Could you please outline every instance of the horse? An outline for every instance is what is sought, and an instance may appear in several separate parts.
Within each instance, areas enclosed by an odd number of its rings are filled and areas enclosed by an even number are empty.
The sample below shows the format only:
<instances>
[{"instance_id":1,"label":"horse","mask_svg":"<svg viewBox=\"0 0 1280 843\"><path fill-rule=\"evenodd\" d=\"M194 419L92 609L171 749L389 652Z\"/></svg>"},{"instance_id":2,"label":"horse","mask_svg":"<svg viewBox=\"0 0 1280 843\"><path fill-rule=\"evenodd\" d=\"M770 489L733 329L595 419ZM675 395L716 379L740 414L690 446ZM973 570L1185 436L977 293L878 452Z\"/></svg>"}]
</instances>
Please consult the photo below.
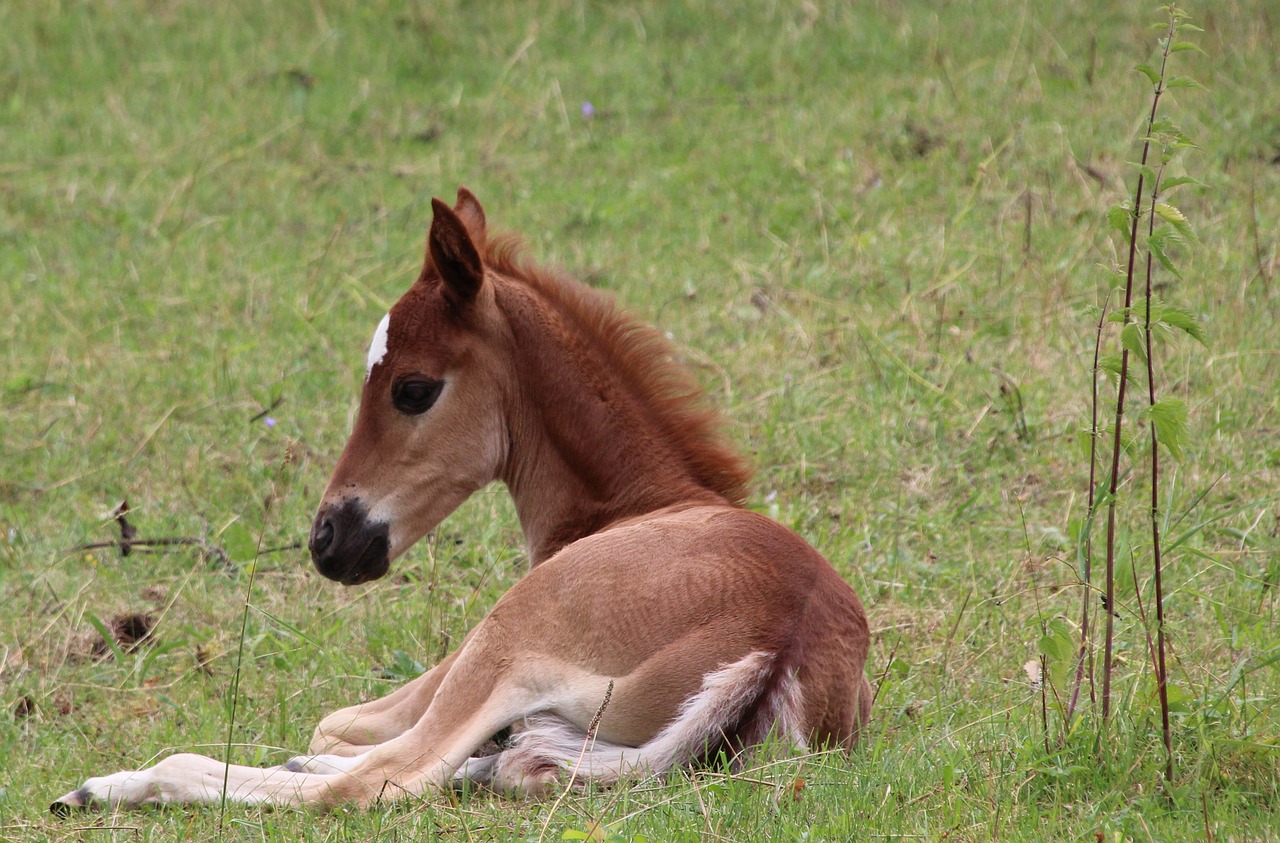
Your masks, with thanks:
<instances>
[{"instance_id":1,"label":"horse","mask_svg":"<svg viewBox=\"0 0 1280 843\"><path fill-rule=\"evenodd\" d=\"M383 698L341 709L320 721L306 754L271 768L240 767L195 754L173 754L147 769L92 778L52 804L55 813L92 805L130 807L146 803L218 803L327 806L422 796L472 783L536 796L567 785L607 785L720 758L743 759L759 746L852 748L868 722L873 697L865 673L870 631L857 594L822 555L790 529L745 507L750 469L724 436L722 423L665 336L617 309L609 296L560 274L528 264L516 237L488 235L485 212L472 192L460 187L454 206L435 198L424 266L416 280L378 325L369 348L358 416L315 516L307 544L318 573L347 586L371 582L474 492L496 479L508 486L527 545L530 568L442 662Z\"/></svg>"}]
</instances>

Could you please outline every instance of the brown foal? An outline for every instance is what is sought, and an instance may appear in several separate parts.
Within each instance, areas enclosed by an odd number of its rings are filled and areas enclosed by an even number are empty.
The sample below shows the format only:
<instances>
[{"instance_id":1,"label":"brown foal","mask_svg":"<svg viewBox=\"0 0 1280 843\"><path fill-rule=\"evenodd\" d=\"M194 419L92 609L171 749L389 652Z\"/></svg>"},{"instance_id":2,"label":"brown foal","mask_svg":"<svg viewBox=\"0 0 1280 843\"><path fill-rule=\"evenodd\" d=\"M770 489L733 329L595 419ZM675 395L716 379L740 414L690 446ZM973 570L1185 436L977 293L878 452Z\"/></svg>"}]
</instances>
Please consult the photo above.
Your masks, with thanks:
<instances>
[{"instance_id":1,"label":"brown foal","mask_svg":"<svg viewBox=\"0 0 1280 843\"><path fill-rule=\"evenodd\" d=\"M819 553L789 529L743 507L748 470L719 433L719 421L658 332L618 312L606 297L573 280L524 265L511 238L489 238L480 202L463 187L453 208L436 199L422 274L379 325L371 345L358 419L317 512L309 542L316 568L348 586L382 577L389 564L479 488L500 478L511 490L533 566L443 662L385 698L339 710L318 724L308 754L274 768L242 767L191 754L174 755L147 769L91 778L52 807L221 801L252 803L329 805L420 795L468 781L535 793L563 781L611 783L623 776L657 774L721 751L733 757L772 737L790 746L851 746L870 715L871 693L864 672L869 640L865 613L855 593ZM512 736L497 753L479 755L492 737L509 729Z\"/></svg>"}]
</instances>

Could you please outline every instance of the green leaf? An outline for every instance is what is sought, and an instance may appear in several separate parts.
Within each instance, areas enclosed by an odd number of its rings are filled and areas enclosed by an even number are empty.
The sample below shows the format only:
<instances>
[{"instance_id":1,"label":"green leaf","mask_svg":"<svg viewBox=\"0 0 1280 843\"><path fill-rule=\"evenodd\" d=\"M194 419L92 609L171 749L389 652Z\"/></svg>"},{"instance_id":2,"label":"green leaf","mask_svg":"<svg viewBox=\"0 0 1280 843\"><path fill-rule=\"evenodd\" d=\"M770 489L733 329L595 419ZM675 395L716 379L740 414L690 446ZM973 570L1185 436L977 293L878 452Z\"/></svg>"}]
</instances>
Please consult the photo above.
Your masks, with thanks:
<instances>
[{"instance_id":1,"label":"green leaf","mask_svg":"<svg viewBox=\"0 0 1280 843\"><path fill-rule=\"evenodd\" d=\"M1165 86L1166 89L1173 88L1198 88L1204 90L1208 89L1202 84L1188 76L1175 76L1166 81Z\"/></svg>"},{"instance_id":2,"label":"green leaf","mask_svg":"<svg viewBox=\"0 0 1280 843\"><path fill-rule=\"evenodd\" d=\"M1170 711L1173 712L1185 712L1190 711L1191 696L1180 686L1166 683L1166 693Z\"/></svg>"},{"instance_id":3,"label":"green leaf","mask_svg":"<svg viewBox=\"0 0 1280 843\"><path fill-rule=\"evenodd\" d=\"M1145 364L1146 361L1145 336L1141 325L1136 322L1130 322L1121 330L1121 345Z\"/></svg>"},{"instance_id":4,"label":"green leaf","mask_svg":"<svg viewBox=\"0 0 1280 843\"><path fill-rule=\"evenodd\" d=\"M1164 269L1181 280L1181 274L1168 255L1165 243L1174 238L1169 234L1174 230L1170 228L1161 228L1156 231L1148 238L1147 245L1148 249Z\"/></svg>"},{"instance_id":5,"label":"green leaf","mask_svg":"<svg viewBox=\"0 0 1280 843\"><path fill-rule=\"evenodd\" d=\"M1127 202L1110 207L1107 212L1106 217L1109 227L1122 233L1128 233L1131 229L1133 217L1131 210Z\"/></svg>"},{"instance_id":6,"label":"green leaf","mask_svg":"<svg viewBox=\"0 0 1280 843\"><path fill-rule=\"evenodd\" d=\"M1091 445L1093 441L1094 437L1090 429L1086 427L1076 430L1075 439L1079 456L1082 461L1087 461L1091 450Z\"/></svg>"},{"instance_id":7,"label":"green leaf","mask_svg":"<svg viewBox=\"0 0 1280 843\"><path fill-rule=\"evenodd\" d=\"M1195 185L1199 187L1205 187L1204 183L1187 176L1179 176L1163 179L1161 183L1161 190L1167 192L1179 186L1189 184Z\"/></svg>"},{"instance_id":8,"label":"green leaf","mask_svg":"<svg viewBox=\"0 0 1280 843\"><path fill-rule=\"evenodd\" d=\"M1165 202L1157 202L1154 206L1153 210L1156 215L1174 228L1185 242L1196 242L1197 239L1185 215L1177 207Z\"/></svg>"},{"instance_id":9,"label":"green leaf","mask_svg":"<svg viewBox=\"0 0 1280 843\"><path fill-rule=\"evenodd\" d=\"M1156 178L1155 172L1150 166L1137 162L1128 162L1132 166L1136 168L1146 181L1150 182L1154 182Z\"/></svg>"},{"instance_id":10,"label":"green leaf","mask_svg":"<svg viewBox=\"0 0 1280 843\"><path fill-rule=\"evenodd\" d=\"M1159 144L1165 149L1165 153L1161 158L1167 162L1171 158L1170 151L1186 148L1196 148L1194 141L1176 124L1170 120L1162 118L1152 124L1144 140Z\"/></svg>"},{"instance_id":11,"label":"green leaf","mask_svg":"<svg viewBox=\"0 0 1280 843\"><path fill-rule=\"evenodd\" d=\"M1121 373L1122 363L1121 355L1117 354L1104 354L1099 359L1099 368L1109 373L1112 377L1112 382L1118 382ZM1135 383L1135 374L1132 367L1129 367L1127 374L1130 384Z\"/></svg>"},{"instance_id":12,"label":"green leaf","mask_svg":"<svg viewBox=\"0 0 1280 843\"><path fill-rule=\"evenodd\" d=\"M1117 536L1113 578L1118 601L1131 599L1135 592L1135 580L1134 561L1127 533ZM1124 611L1117 606L1116 611Z\"/></svg>"},{"instance_id":13,"label":"green leaf","mask_svg":"<svg viewBox=\"0 0 1280 843\"><path fill-rule=\"evenodd\" d=\"M1152 85L1157 85L1160 79L1160 74L1152 66L1145 64L1141 64L1134 67L1134 70L1141 73L1146 76Z\"/></svg>"},{"instance_id":14,"label":"green leaf","mask_svg":"<svg viewBox=\"0 0 1280 843\"><path fill-rule=\"evenodd\" d=\"M1074 653L1075 645L1070 629L1064 620L1060 618L1053 618L1044 623L1044 632L1038 642L1038 650L1052 665L1071 659Z\"/></svg>"},{"instance_id":15,"label":"green leaf","mask_svg":"<svg viewBox=\"0 0 1280 843\"><path fill-rule=\"evenodd\" d=\"M1175 225L1186 222L1186 218L1184 214L1174 206L1168 203L1161 202L1157 202L1154 208L1154 212L1163 219L1168 222Z\"/></svg>"},{"instance_id":16,"label":"green leaf","mask_svg":"<svg viewBox=\"0 0 1280 843\"><path fill-rule=\"evenodd\" d=\"M1182 459L1184 445L1187 440L1188 424L1188 415L1185 403L1177 397L1168 397L1156 402L1147 409L1146 414L1152 424L1159 442L1167 447L1172 455L1177 459Z\"/></svg>"},{"instance_id":17,"label":"green leaf","mask_svg":"<svg viewBox=\"0 0 1280 843\"><path fill-rule=\"evenodd\" d=\"M405 681L413 679L426 672L426 667L404 651L398 649L393 651L390 664L373 669L374 675L383 678Z\"/></svg>"},{"instance_id":18,"label":"green leaf","mask_svg":"<svg viewBox=\"0 0 1280 843\"><path fill-rule=\"evenodd\" d=\"M1132 320L1139 323L1145 324L1148 314L1148 303L1146 297L1139 297L1135 299L1131 308Z\"/></svg>"},{"instance_id":19,"label":"green leaf","mask_svg":"<svg viewBox=\"0 0 1280 843\"><path fill-rule=\"evenodd\" d=\"M1182 687L1170 683L1166 685L1166 692L1170 713L1184 713L1189 711L1194 700ZM1140 699L1154 711L1159 711L1159 692L1158 685L1155 675L1147 674L1142 678Z\"/></svg>"},{"instance_id":20,"label":"green leaf","mask_svg":"<svg viewBox=\"0 0 1280 843\"><path fill-rule=\"evenodd\" d=\"M1188 334L1203 345L1207 344L1202 324L1198 318L1187 309L1162 302L1157 299L1152 308L1151 323L1165 325L1182 331Z\"/></svg>"},{"instance_id":21,"label":"green leaf","mask_svg":"<svg viewBox=\"0 0 1280 843\"><path fill-rule=\"evenodd\" d=\"M1170 47L1170 53L1192 50L1204 53L1203 51L1196 43L1185 41L1179 41L1173 43Z\"/></svg>"},{"instance_id":22,"label":"green leaf","mask_svg":"<svg viewBox=\"0 0 1280 843\"><path fill-rule=\"evenodd\" d=\"M1176 227L1170 226L1162 226L1157 228L1149 238L1157 240L1162 247L1172 244L1175 245L1184 245L1187 243L1186 239L1180 231Z\"/></svg>"}]
</instances>

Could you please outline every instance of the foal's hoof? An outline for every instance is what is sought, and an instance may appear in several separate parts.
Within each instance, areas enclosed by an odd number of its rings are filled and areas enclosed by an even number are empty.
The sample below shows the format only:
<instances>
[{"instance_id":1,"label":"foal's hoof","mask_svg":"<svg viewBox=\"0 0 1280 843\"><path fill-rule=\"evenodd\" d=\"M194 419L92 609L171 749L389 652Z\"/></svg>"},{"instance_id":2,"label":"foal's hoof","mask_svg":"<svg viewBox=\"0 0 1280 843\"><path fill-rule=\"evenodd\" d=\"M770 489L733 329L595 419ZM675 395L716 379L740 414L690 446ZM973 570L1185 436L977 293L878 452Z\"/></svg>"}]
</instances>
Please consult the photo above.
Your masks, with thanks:
<instances>
[{"instance_id":1,"label":"foal's hoof","mask_svg":"<svg viewBox=\"0 0 1280 843\"><path fill-rule=\"evenodd\" d=\"M72 812L85 810L91 806L91 795L82 787L81 789L70 792L56 800L50 806L50 811L54 816L63 817L69 816Z\"/></svg>"}]
</instances>

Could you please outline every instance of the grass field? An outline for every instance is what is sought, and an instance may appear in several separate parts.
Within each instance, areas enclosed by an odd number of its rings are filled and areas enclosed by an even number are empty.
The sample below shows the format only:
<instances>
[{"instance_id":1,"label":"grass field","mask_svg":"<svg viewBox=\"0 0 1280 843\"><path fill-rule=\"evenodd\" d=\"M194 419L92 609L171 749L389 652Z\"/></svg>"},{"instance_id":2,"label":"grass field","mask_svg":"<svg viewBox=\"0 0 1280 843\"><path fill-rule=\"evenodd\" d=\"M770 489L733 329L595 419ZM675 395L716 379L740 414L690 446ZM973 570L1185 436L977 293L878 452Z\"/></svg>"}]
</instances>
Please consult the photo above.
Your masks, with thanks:
<instances>
[{"instance_id":1,"label":"grass field","mask_svg":"<svg viewBox=\"0 0 1280 843\"><path fill-rule=\"evenodd\" d=\"M1162 746L1137 598L1152 600L1140 471L1128 476L1120 583L1116 714L1104 730L1093 706L1063 740L1058 670L1045 708L1025 671L1051 618L1075 632L1082 590L1070 525L1083 519L1093 320L1120 250L1104 212L1129 194L1150 86L1131 68L1154 55L1158 13L1145 3L742 3L191 2L186 0L0 3L0 834L20 840L644 840L1280 840L1280 651L1274 586L1280 579L1280 299L1276 242L1280 205L1280 16L1267 0L1193 7L1201 48L1174 60L1210 90L1172 90L1162 105L1202 146L1179 161L1204 184L1176 197L1202 238L1160 289L1204 319L1208 347L1177 339L1159 352L1162 389L1188 402L1192 433L1184 458L1165 465L1166 574L1176 777L1161 793ZM504 489L481 492L377 584L346 590L314 574L300 540L351 425L372 327L417 273L432 195L450 197L460 182L480 195L493 227L523 232L536 259L570 269L672 335L759 468L751 504L795 528L826 554L866 601L874 633L869 675L878 690L874 728L854 754L794 759L738 774L715 769L542 805L483 793L355 812L187 808L52 819L47 804L87 776L140 766L174 750L225 751L249 567L259 560L243 649L232 756L243 763L276 763L304 747L316 720L334 708L385 692L444 654L524 570L521 534ZM110 513L125 498L141 538L191 536L226 552L76 550L119 535ZM99 629L132 612L154 619L153 643L133 651L93 646Z\"/></svg>"}]
</instances>

